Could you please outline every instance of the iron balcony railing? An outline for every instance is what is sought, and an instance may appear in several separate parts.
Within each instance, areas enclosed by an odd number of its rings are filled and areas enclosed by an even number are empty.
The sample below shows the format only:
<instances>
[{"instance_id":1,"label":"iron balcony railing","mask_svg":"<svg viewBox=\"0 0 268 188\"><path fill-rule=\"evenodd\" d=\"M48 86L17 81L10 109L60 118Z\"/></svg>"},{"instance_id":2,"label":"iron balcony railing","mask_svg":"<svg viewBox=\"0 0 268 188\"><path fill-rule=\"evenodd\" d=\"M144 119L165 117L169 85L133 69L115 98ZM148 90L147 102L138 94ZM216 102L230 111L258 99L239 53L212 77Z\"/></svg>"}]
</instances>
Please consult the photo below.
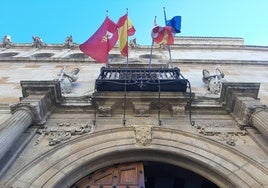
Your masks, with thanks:
<instances>
[{"instance_id":1,"label":"iron balcony railing","mask_svg":"<svg viewBox=\"0 0 268 188\"><path fill-rule=\"evenodd\" d=\"M166 91L186 92L188 80L183 77L180 72L180 69L176 67L177 68L115 68L103 67L98 78L96 79L95 86L95 91L155 91L159 91L159 87L161 87L161 92Z\"/></svg>"}]
</instances>

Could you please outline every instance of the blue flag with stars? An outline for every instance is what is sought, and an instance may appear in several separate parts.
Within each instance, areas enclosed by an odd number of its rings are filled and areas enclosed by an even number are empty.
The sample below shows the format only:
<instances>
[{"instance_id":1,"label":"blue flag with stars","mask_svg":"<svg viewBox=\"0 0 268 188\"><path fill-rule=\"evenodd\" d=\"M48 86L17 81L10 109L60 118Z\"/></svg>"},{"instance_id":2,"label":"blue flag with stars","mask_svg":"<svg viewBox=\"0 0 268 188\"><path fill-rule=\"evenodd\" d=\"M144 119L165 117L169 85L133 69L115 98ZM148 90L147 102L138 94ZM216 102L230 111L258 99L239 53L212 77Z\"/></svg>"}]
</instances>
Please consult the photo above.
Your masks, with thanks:
<instances>
[{"instance_id":1,"label":"blue flag with stars","mask_svg":"<svg viewBox=\"0 0 268 188\"><path fill-rule=\"evenodd\" d=\"M168 20L166 20L166 26L168 26L172 27L175 33L181 33L181 16L174 16L172 19Z\"/></svg>"}]
</instances>

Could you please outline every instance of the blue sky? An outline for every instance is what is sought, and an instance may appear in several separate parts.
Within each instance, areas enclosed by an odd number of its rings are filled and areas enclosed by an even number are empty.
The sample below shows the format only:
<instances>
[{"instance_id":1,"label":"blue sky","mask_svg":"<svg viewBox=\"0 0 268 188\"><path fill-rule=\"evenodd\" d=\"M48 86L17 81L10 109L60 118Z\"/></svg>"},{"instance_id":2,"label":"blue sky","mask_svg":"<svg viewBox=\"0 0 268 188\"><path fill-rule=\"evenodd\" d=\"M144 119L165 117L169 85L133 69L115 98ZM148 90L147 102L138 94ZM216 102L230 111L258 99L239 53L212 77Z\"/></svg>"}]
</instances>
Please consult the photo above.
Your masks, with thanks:
<instances>
[{"instance_id":1,"label":"blue sky","mask_svg":"<svg viewBox=\"0 0 268 188\"><path fill-rule=\"evenodd\" d=\"M138 44L147 45L151 45L151 38L150 34L153 26L154 17L157 16L157 25L164 25L163 7L165 7L168 20L177 15L182 16L182 32L178 36L224 37L243 37L246 45L263 45L268 46L268 0L168 0L90 0L1 0L1 10L0 33L1 39L5 35L11 35L12 42L17 43L32 43L32 36L40 36L46 44L64 43L66 36L72 35L74 42L79 44L84 42L94 33L104 20L106 15L106 10L109 10L109 17L115 22L126 13L126 9L128 8L129 17L136 29L135 37Z\"/></svg>"}]
</instances>

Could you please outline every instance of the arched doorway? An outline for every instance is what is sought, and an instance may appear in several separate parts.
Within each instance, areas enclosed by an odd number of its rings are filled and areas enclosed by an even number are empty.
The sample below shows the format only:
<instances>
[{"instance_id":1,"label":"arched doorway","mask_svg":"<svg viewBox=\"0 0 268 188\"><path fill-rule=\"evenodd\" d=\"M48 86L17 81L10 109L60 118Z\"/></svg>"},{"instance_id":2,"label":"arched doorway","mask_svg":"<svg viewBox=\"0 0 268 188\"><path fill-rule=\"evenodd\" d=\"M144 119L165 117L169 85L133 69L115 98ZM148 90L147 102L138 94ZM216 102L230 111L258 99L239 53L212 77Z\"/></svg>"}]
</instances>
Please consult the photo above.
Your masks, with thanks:
<instances>
[{"instance_id":1,"label":"arched doorway","mask_svg":"<svg viewBox=\"0 0 268 188\"><path fill-rule=\"evenodd\" d=\"M133 162L129 163L117 164L107 167L103 168L92 173L84 177L70 187L73 188L104 188L108 187L119 188L178 188L219 188L214 183L199 175L193 172L183 168L173 165L159 162L147 161L141 162Z\"/></svg>"},{"instance_id":2,"label":"arched doorway","mask_svg":"<svg viewBox=\"0 0 268 188\"><path fill-rule=\"evenodd\" d=\"M147 145L141 146L137 144L135 136L135 127L121 127L115 129L96 132L89 135L83 135L77 138L61 144L38 156L33 160L22 166L20 170L15 174L5 183L5 187L32 187L55 188L70 187L84 177L101 169L117 164L121 164L135 162L144 162L144 169L146 169L146 162L159 164L170 165L188 170L205 178L220 187L233 188L238 188L263 187L263 185L267 185L268 173L265 167L234 149L223 144L197 135L161 127L152 127L151 133L153 136L151 142Z\"/></svg>"}]
</instances>

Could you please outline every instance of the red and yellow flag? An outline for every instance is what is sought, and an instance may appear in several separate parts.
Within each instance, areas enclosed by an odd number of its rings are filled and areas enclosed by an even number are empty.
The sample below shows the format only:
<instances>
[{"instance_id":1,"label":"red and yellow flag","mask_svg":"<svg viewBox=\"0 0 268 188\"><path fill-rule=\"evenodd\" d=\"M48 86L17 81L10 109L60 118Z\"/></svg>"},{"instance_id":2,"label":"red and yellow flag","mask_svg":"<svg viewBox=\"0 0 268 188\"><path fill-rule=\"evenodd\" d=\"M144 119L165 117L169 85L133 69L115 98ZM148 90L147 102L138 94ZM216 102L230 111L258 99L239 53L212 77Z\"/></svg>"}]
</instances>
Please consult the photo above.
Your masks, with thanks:
<instances>
[{"instance_id":1,"label":"red and yellow flag","mask_svg":"<svg viewBox=\"0 0 268 188\"><path fill-rule=\"evenodd\" d=\"M128 36L130 36L134 35L135 31L136 31L133 25L132 24L131 20L128 18L128 14L123 15L125 16L120 17L117 23L118 30L119 42L119 49L122 55L124 56L128 56Z\"/></svg>"},{"instance_id":2,"label":"red and yellow flag","mask_svg":"<svg viewBox=\"0 0 268 188\"><path fill-rule=\"evenodd\" d=\"M169 45L174 44L174 38L172 30L172 27L168 26L160 27L162 26L155 26L152 30L151 36L152 36L153 41L159 44L164 44Z\"/></svg>"}]
</instances>

